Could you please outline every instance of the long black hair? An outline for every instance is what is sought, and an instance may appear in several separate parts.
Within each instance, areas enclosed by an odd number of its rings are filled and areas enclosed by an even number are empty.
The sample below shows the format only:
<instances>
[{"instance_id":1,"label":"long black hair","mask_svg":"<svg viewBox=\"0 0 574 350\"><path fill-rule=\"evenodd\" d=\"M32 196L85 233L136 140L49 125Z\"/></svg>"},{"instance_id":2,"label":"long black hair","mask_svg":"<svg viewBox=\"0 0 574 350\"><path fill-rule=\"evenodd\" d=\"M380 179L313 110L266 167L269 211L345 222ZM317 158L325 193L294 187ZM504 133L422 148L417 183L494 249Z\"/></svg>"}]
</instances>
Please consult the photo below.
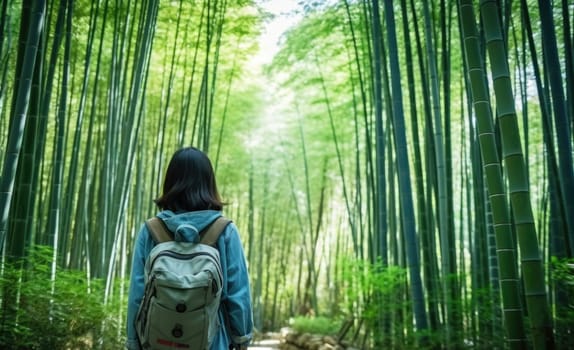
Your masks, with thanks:
<instances>
[{"instance_id":1,"label":"long black hair","mask_svg":"<svg viewBox=\"0 0 574 350\"><path fill-rule=\"evenodd\" d=\"M211 163L207 155L198 149L193 147L187 147L178 150L174 153L166 171L162 195L154 201L160 209L167 210L171 210L175 212L205 210L209 209L216 210L221 210L224 204L221 200L217 189L214 171Z\"/></svg>"}]
</instances>

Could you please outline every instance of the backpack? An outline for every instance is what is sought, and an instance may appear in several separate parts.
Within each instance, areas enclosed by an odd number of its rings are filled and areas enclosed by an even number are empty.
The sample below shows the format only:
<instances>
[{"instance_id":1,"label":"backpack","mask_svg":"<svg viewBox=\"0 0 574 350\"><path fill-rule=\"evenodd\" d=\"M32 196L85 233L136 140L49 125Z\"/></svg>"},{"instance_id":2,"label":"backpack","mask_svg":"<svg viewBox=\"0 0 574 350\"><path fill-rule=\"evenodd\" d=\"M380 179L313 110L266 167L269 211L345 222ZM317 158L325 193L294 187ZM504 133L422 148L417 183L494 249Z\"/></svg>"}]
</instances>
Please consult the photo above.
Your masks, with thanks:
<instances>
[{"instance_id":1,"label":"backpack","mask_svg":"<svg viewBox=\"0 0 574 350\"><path fill-rule=\"evenodd\" d=\"M142 349L173 349L208 350L219 328L218 311L222 292L223 278L219 252L215 247L219 235L231 221L221 216L206 229L200 233L201 243L183 242L176 242L162 220L155 217L146 221L146 225L153 239L158 243L151 251L145 262L145 287L144 296L137 314L135 322L136 331Z\"/></svg>"}]
</instances>

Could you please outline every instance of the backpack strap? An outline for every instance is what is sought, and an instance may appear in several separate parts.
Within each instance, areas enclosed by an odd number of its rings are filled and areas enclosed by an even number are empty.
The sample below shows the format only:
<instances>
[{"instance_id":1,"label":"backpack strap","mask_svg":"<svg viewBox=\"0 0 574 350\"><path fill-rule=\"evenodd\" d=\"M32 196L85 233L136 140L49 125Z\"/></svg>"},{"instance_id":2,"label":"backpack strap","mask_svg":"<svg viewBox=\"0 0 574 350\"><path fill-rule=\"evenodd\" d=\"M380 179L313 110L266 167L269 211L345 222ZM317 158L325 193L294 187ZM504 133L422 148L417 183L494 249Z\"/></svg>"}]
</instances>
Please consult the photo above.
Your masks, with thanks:
<instances>
[{"instance_id":1,"label":"backpack strap","mask_svg":"<svg viewBox=\"0 0 574 350\"><path fill-rule=\"evenodd\" d=\"M204 230L200 234L200 242L215 247L219 237L225 228L231 221L230 219L220 216ZM153 239L157 243L161 243L171 241L173 240L173 233L168 230L164 222L159 217L155 216L146 221L146 225Z\"/></svg>"},{"instance_id":2,"label":"backpack strap","mask_svg":"<svg viewBox=\"0 0 574 350\"><path fill-rule=\"evenodd\" d=\"M172 232L168 230L164 222L159 217L155 216L146 221L146 225L153 239L157 243L161 243L171 241L173 240L173 236Z\"/></svg>"},{"instance_id":3,"label":"backpack strap","mask_svg":"<svg viewBox=\"0 0 574 350\"><path fill-rule=\"evenodd\" d=\"M200 243L209 245L215 247L218 239L221 234L225 228L232 221L222 216L220 216L205 230L200 233L201 238Z\"/></svg>"}]
</instances>

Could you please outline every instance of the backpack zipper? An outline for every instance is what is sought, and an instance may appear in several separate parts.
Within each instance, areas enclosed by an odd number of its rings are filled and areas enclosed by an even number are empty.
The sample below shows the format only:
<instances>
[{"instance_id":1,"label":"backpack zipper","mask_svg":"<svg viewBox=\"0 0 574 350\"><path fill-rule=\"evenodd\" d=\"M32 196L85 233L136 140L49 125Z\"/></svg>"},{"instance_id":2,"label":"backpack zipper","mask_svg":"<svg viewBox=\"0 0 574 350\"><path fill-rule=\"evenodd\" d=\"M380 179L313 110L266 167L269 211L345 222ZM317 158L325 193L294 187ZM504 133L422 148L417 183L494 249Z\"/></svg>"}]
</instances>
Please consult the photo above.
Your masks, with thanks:
<instances>
[{"instance_id":1,"label":"backpack zipper","mask_svg":"<svg viewBox=\"0 0 574 350\"><path fill-rule=\"evenodd\" d=\"M161 256L169 256L177 258L184 260L190 260L198 256L205 255L212 259L217 267L219 272L219 276L223 275L222 274L222 268L217 259L214 255L207 252L199 252L188 254L184 254L171 251L165 250L157 254L151 262L150 267L150 271L152 271L156 260ZM223 281L221 277L220 283L223 288Z\"/></svg>"}]
</instances>

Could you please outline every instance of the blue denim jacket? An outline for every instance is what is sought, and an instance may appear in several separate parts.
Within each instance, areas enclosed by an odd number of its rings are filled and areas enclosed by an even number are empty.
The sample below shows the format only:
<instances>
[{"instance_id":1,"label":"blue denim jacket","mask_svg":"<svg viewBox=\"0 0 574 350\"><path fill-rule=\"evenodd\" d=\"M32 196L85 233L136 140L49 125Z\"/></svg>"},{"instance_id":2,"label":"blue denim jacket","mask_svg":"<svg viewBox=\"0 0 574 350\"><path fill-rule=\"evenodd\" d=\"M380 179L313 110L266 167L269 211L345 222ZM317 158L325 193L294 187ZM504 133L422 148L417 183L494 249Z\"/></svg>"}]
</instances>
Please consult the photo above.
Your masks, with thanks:
<instances>
[{"instance_id":1,"label":"blue denim jacket","mask_svg":"<svg viewBox=\"0 0 574 350\"><path fill-rule=\"evenodd\" d=\"M220 236L217 242L217 247L220 253L224 282L219 313L219 318L221 327L213 342L210 350L227 350L230 344L245 344L251 341L253 327L250 289L248 273L243 250L236 226L232 222ZM130 350L140 350L134 325L137 312L144 293L144 273L145 261L155 244L144 224L138 234L134 247L128 302L127 319L127 337L126 348ZM193 212L177 213L169 211L162 211L158 215L164 222L169 230L174 232L174 240L199 242L199 233L221 215L221 211L206 210Z\"/></svg>"}]
</instances>

